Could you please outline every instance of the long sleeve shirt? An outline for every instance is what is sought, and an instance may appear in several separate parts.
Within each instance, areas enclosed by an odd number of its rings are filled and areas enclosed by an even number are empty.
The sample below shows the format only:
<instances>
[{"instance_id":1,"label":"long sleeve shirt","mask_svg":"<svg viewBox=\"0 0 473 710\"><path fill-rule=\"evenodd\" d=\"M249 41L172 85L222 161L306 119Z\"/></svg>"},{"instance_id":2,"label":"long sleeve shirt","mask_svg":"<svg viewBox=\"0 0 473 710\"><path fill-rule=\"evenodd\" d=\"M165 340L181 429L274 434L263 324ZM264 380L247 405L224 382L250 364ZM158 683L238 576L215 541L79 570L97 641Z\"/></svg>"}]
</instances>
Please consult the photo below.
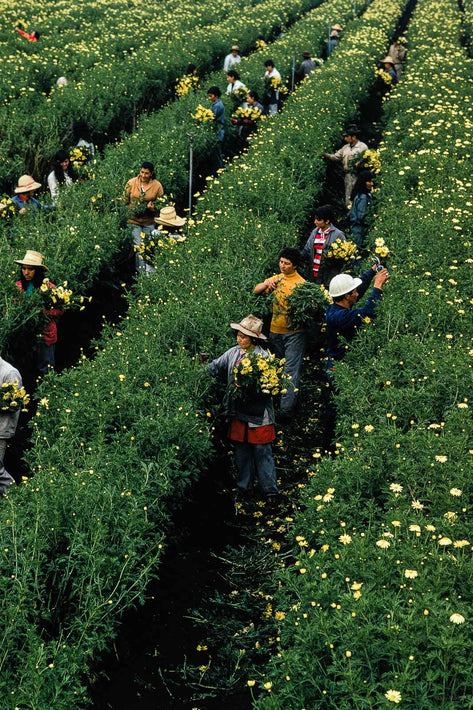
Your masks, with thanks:
<instances>
[{"instance_id":1,"label":"long sleeve shirt","mask_svg":"<svg viewBox=\"0 0 473 710\"><path fill-rule=\"evenodd\" d=\"M382 297L382 290L374 287L370 296L362 307L354 309L349 309L334 303L326 308L326 329L327 345L326 350L328 357L332 360L341 360L345 354L347 346L339 341L341 337L350 342L355 335L357 329L362 323L364 318L373 316L376 304ZM361 274L362 283L356 288L359 295L359 301L366 292L375 274L372 268Z\"/></svg>"},{"instance_id":2,"label":"long sleeve shirt","mask_svg":"<svg viewBox=\"0 0 473 710\"><path fill-rule=\"evenodd\" d=\"M0 439L9 439L14 436L17 426L20 413L20 409L18 407L18 411L4 412L0 412ZM22 387L22 379L19 371L6 361L0 357L0 385L17 382L18 386Z\"/></svg>"},{"instance_id":3,"label":"long sleeve shirt","mask_svg":"<svg viewBox=\"0 0 473 710\"><path fill-rule=\"evenodd\" d=\"M217 141L223 141L224 137L224 127L225 123L224 112L224 105L220 99L211 104L210 108L214 114L215 118L215 122L221 127L217 134Z\"/></svg>"},{"instance_id":4,"label":"long sleeve shirt","mask_svg":"<svg viewBox=\"0 0 473 710\"><path fill-rule=\"evenodd\" d=\"M15 194L11 199L15 206L19 210L24 208L28 211L35 211L39 209L51 210L56 208L54 205L48 205L41 202L36 198L31 196L24 200L20 194Z\"/></svg>"},{"instance_id":5,"label":"long sleeve shirt","mask_svg":"<svg viewBox=\"0 0 473 710\"><path fill-rule=\"evenodd\" d=\"M334 161L341 161L344 169L347 173L349 170L349 164L351 159L355 156L369 149L367 145L361 141L357 141L357 143L353 145L347 143L338 150L333 154L326 154L327 159Z\"/></svg>"},{"instance_id":6,"label":"long sleeve shirt","mask_svg":"<svg viewBox=\"0 0 473 710\"><path fill-rule=\"evenodd\" d=\"M227 72L231 69L237 64L241 62L241 56L239 55L234 56L231 52L230 54L229 54L225 57L224 64L223 68L225 72Z\"/></svg>"}]
</instances>

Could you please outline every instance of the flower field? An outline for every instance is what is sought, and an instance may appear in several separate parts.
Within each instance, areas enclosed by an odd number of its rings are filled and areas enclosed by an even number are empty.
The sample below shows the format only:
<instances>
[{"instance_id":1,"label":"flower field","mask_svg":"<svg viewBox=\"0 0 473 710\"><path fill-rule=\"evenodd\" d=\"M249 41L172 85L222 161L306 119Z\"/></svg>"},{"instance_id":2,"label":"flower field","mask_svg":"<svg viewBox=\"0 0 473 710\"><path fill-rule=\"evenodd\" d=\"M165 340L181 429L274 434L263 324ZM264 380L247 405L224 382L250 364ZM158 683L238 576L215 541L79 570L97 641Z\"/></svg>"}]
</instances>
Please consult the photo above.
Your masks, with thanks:
<instances>
[{"instance_id":1,"label":"flower field","mask_svg":"<svg viewBox=\"0 0 473 710\"><path fill-rule=\"evenodd\" d=\"M55 152L70 138L72 121L82 119L90 124L94 136L101 139L109 132L113 134L130 127L137 112L158 106L169 97L176 78L183 74L189 62L194 62L202 72L221 66L232 41L238 41L244 53L254 48L257 37L270 38L276 25L289 24L301 13L318 4L321 0L273 0L269 3L221 3L214 7L205 2L187 3L166 0L156 12L153 6L128 6L124 3L77 4L58 13L56 3L28 3L18 16L17 8L3 1L4 28L0 33L0 53L3 83L0 95L0 185L2 190L15 183L18 175L27 172L43 177ZM37 28L42 34L38 43L30 43L17 35L14 25L36 15ZM69 83L64 87L56 87L57 78L65 75Z\"/></svg>"},{"instance_id":2,"label":"flower field","mask_svg":"<svg viewBox=\"0 0 473 710\"><path fill-rule=\"evenodd\" d=\"M369 326L336 374L339 389L337 454L334 460L323 459L311 468L304 493L306 508L292 520L296 561L280 574L281 590L272 603L279 622L279 647L270 671L259 683L262 692L254 704L259 708L386 708L395 705L414 709L471 707L472 679L468 660L471 650L471 530L469 511L472 464L472 298L471 217L469 155L471 140L471 61L460 44L462 25L457 3L419 2L409 27L409 65L401 83L386 104L387 124L381 147L382 182L372 239L382 234L395 254L391 280L375 325ZM439 71L431 54L432 42L445 58Z\"/></svg>"},{"instance_id":3,"label":"flower field","mask_svg":"<svg viewBox=\"0 0 473 710\"><path fill-rule=\"evenodd\" d=\"M409 65L401 83L386 103L386 127L381 148L382 182L371 240L383 237L393 254L392 277L376 323L368 326L337 373L339 414L336 457L313 465L303 492L304 509L292 519L296 562L282 571L273 605L279 626L279 650L266 674L254 683L255 707L267 710L370 707L449 708L470 707L469 637L471 548L468 520L472 453L471 251L469 151L472 114L471 62L460 44L461 18L457 3L419 0L409 30ZM343 0L330 0L300 19L275 46L262 48L241 64L242 81L261 91L263 60L270 56L288 82L293 48L321 48L328 20L347 21L343 42L328 63L298 86L279 115L261 125L249 149L217 176L207 180L184 244L166 244L152 257L158 276L139 279L128 299L129 311L119 326L106 326L94 359L42 382L28 459L33 475L3 500L0 512L3 623L0 689L4 709L52 710L86 707L90 671L114 637L121 612L144 601L148 581L157 575L174 516L212 455L210 383L197 362L197 352L220 353L231 341L225 325L250 309L252 287L273 264L280 245L302 243L308 214L323 185L322 153L337 144L344 123L357 117L358 106L371 89L377 60L385 53L406 3L402 0L374 0L360 18L348 23L354 6ZM71 289L83 292L125 246L122 206L115 200L142 159L152 159L168 194L183 195L186 188L186 134L190 114L206 96L197 90L141 120L138 131L107 149L95 165L93 178L68 192L68 202L51 223L45 218L2 225L4 273L14 278L11 256L31 247L47 254L50 267L61 276L66 262ZM217 23L216 8L201 4L202 25L213 22L205 43L194 27L188 43L206 54L208 68L219 62L235 32L235 18L226 13L231 32ZM239 8L238 21L248 28L247 46L252 46L264 25L269 36L279 10L281 22L309 8L309 3L281 3L262 6ZM193 53L177 58L174 33L190 25L189 7L166 3L173 20L169 24L169 56L157 44L167 72L161 102ZM86 28L70 50L70 61L90 32L107 34L109 25L83 25L87 6L71 7L71 22ZM0 335L5 344L21 316L11 292L3 286L6 316ZM140 89L129 80L137 57L120 55L120 76L128 93L140 97ZM202 163L214 140L212 131L204 129L195 142ZM111 55L125 52L111 34L105 38ZM90 59L90 81L109 83ZM26 96L6 97L8 106L29 106ZM443 50L442 68L433 64L432 43ZM117 23L116 5L107 5L105 18ZM0 52L7 54L9 39L0 34ZM204 84L223 82L220 70Z\"/></svg>"}]
</instances>

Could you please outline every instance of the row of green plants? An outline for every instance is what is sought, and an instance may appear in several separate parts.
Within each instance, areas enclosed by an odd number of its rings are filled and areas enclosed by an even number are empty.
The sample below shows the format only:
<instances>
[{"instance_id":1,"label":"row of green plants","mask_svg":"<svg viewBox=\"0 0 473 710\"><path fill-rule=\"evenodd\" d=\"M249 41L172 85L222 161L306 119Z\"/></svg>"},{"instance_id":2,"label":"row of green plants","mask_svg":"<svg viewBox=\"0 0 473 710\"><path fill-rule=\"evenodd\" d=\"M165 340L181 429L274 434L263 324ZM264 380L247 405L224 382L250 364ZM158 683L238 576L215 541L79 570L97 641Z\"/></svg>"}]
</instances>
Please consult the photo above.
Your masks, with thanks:
<instances>
[{"instance_id":1,"label":"row of green plants","mask_svg":"<svg viewBox=\"0 0 473 710\"><path fill-rule=\"evenodd\" d=\"M5 708L63 708L87 704L85 686L89 670L116 632L117 620L123 609L143 600L148 579L157 574L170 516L189 492L189 485L209 459L212 410L206 406L211 385L197 361L196 353L203 350L217 356L230 342L226 324L250 308L252 284L276 257L278 245L295 242L321 184L323 158L304 148L316 145L323 151L337 142L345 120L353 118L373 79L376 59L387 45L404 3L374 2L369 16L356 22L346 35L344 45L322 72L306 81L288 101L285 111L264 128L247 155L210 182L187 242L165 248L157 260L158 275L140 279L129 298L130 310L118 328L107 327L95 358L58 377L50 376L43 383L33 430L33 446L28 458L34 476L10 494L0 512L3 548L5 615L15 621L4 627L1 684ZM291 142L298 161L283 148ZM326 113L324 125L316 118Z\"/></svg>"},{"instance_id":2,"label":"row of green plants","mask_svg":"<svg viewBox=\"0 0 473 710\"><path fill-rule=\"evenodd\" d=\"M367 324L336 371L338 426L335 457L323 459L317 450L303 493L304 509L292 517L289 544L294 556L275 580L281 586L271 601L278 647L265 676L255 673L248 679L258 709L369 708L472 708L471 623L472 533L469 504L471 495L473 362L471 305L473 301L469 150L472 126L470 62L460 43L462 18L457 3L419 0L409 30L409 61L407 71L386 106L387 124L381 148L382 180L371 239L384 236L393 254L388 266L392 274L375 322ZM441 68L432 54L432 44L444 56Z\"/></svg>"},{"instance_id":3,"label":"row of green plants","mask_svg":"<svg viewBox=\"0 0 473 710\"><path fill-rule=\"evenodd\" d=\"M142 159L152 160L158 177L168 195L175 198L186 194L188 181L188 132L195 131L194 149L196 173L199 167L205 168L215 143L215 132L212 125L200 124L192 118L198 104L207 102L206 88L214 84L226 88L226 78L219 70L208 77L203 88L171 103L142 121L138 130L118 143L107 148L103 159L98 158L92 165L90 178L66 191L59 209L53 214L43 212L19 216L10 223L5 219L0 226L7 247L0 257L4 271L8 276L2 284L9 307L0 327L0 343L8 342L18 345L18 330L29 316L28 304L17 302L14 281L18 278L17 267L13 268L13 258L21 258L26 248L33 248L46 256L49 268L55 277L67 278L70 287L77 293L83 293L96 283L99 273L104 280L113 266L114 260L127 251L128 233L123 227L128 211L121 199L126 180L137 174ZM347 21L353 8L348 0L331 0L318 9L311 11L290 29L283 40L272 45L274 57L280 67L284 82L289 81L293 47L300 49L308 44L320 44L325 36L327 23L336 18ZM266 48L244 62L243 80L251 87L261 80ZM232 99L224 96L228 130L231 125L228 119L234 107ZM228 150L233 148L237 138L229 129ZM161 249L158 239L152 239L151 252Z\"/></svg>"},{"instance_id":4,"label":"row of green plants","mask_svg":"<svg viewBox=\"0 0 473 710\"><path fill-rule=\"evenodd\" d=\"M269 3L252 3L236 8L233 3L219 4L218 8L188 5L177 11L173 3L158 12L152 7L153 17L147 20L136 16L136 8L124 5L120 13L115 6L112 18L107 11L102 30L97 32L93 21L83 26L77 61L77 68L67 86L55 87L55 78L48 73L41 81L50 85L46 91L37 89L18 72L6 87L20 83L20 95L0 107L0 150L3 156L0 166L0 185L3 191L14 185L19 175L26 172L42 179L52 158L60 146L71 141L71 122L80 119L87 121L95 138L109 133L113 136L130 127L137 113L160 105L169 98L177 78L183 74L189 62L194 62L202 71L220 67L231 42L238 41L243 54L253 49L258 38L271 39L276 26L291 23L303 13L319 4L320 0L273 0ZM61 44L63 23L67 23L68 12L57 13L57 5L52 5L56 13L54 46L51 53L55 76L68 73L57 65L57 57L67 53L68 47ZM106 40L100 54L88 68L83 66L81 55L88 56L92 45L97 52L102 43L102 35L127 46L126 51L109 48ZM50 41L46 37L38 42L38 63L42 61L41 43ZM15 46L11 49L14 56L18 40L14 36ZM20 72L28 66L26 58ZM92 17L99 9L91 8Z\"/></svg>"}]
</instances>

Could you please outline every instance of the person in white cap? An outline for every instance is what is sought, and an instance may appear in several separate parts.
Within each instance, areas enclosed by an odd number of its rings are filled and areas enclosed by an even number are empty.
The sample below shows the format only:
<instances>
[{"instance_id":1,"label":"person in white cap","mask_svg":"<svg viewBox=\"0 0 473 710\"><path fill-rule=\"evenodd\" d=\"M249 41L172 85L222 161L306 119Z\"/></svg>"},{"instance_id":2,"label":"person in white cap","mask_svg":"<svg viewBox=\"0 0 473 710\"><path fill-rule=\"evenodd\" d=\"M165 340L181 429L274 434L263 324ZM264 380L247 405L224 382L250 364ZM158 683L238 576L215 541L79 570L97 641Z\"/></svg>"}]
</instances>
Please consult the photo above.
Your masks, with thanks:
<instances>
[{"instance_id":1,"label":"person in white cap","mask_svg":"<svg viewBox=\"0 0 473 710\"><path fill-rule=\"evenodd\" d=\"M10 410L6 412L0 412L0 496L9 491L10 486L15 484L15 480L6 469L4 463L5 454L9 441L14 437L18 423L20 412L19 406L16 410ZM21 389L22 383L22 379L19 371L8 362L0 357L0 386L12 383L16 383Z\"/></svg>"},{"instance_id":2,"label":"person in white cap","mask_svg":"<svg viewBox=\"0 0 473 710\"><path fill-rule=\"evenodd\" d=\"M278 499L279 491L271 444L275 437L273 400L270 394L248 396L244 399L225 398L226 412L231 418L228 436L235 448L235 459L237 471L237 494L242 497L247 497L251 491L255 472L263 495L271 503ZM211 375L226 380L228 393L233 384L235 376L235 367L251 352L268 358L268 353L258 343L267 338L262 334L263 321L250 314L239 323L231 323L230 327L237 331L237 345L231 348L218 358L212 361L208 366Z\"/></svg>"},{"instance_id":3,"label":"person in white cap","mask_svg":"<svg viewBox=\"0 0 473 710\"><path fill-rule=\"evenodd\" d=\"M14 191L16 194L12 197L12 201L18 213L23 214L40 209L48 210L55 209L55 205L47 205L39 201L35 196L35 191L41 187L41 184L35 181L33 177L29 175L23 175L18 179L18 184Z\"/></svg>"},{"instance_id":4,"label":"person in white cap","mask_svg":"<svg viewBox=\"0 0 473 710\"><path fill-rule=\"evenodd\" d=\"M227 73L233 67L237 64L241 62L241 57L239 54L239 49L238 45L232 45L230 53L226 56L224 61L223 70Z\"/></svg>"},{"instance_id":5,"label":"person in white cap","mask_svg":"<svg viewBox=\"0 0 473 710\"><path fill-rule=\"evenodd\" d=\"M347 345L341 342L340 337L349 342L354 338L357 328L363 323L365 318L371 318L374 314L376 303L382 298L383 286L391 276L385 267L381 268L375 264L358 278L354 278L350 275L345 273L337 275L330 281L329 294L333 299L334 303L326 307L326 334L327 342L326 349L328 361L328 369L333 369L335 361L341 360L345 354ZM373 277L375 277L372 293L362 307L353 309L354 305L359 301L368 289Z\"/></svg>"}]
</instances>

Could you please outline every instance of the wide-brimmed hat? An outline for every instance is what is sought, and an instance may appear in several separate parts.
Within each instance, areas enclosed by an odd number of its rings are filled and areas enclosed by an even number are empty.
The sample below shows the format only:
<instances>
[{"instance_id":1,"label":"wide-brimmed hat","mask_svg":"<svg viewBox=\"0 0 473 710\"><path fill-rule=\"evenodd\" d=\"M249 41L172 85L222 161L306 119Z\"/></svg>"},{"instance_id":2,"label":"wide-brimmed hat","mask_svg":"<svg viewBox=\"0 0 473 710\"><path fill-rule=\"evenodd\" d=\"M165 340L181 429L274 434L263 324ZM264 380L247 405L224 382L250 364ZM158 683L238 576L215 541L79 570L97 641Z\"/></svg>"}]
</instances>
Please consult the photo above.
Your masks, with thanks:
<instances>
[{"instance_id":1,"label":"wide-brimmed hat","mask_svg":"<svg viewBox=\"0 0 473 710\"><path fill-rule=\"evenodd\" d=\"M380 63L384 64L385 63L389 63L393 65L395 64L395 60L391 56L387 55L383 60L380 60Z\"/></svg>"},{"instance_id":2,"label":"wide-brimmed hat","mask_svg":"<svg viewBox=\"0 0 473 710\"><path fill-rule=\"evenodd\" d=\"M333 30L340 31L338 32L342 31L343 28L338 24L333 24L331 28Z\"/></svg>"},{"instance_id":3,"label":"wide-brimmed hat","mask_svg":"<svg viewBox=\"0 0 473 710\"><path fill-rule=\"evenodd\" d=\"M43 263L43 255L36 251L31 250L27 250L23 259L21 260L15 260L15 263L22 265L30 266L36 268L40 267L45 270L49 270Z\"/></svg>"},{"instance_id":4,"label":"wide-brimmed hat","mask_svg":"<svg viewBox=\"0 0 473 710\"><path fill-rule=\"evenodd\" d=\"M338 31L334 30L332 30L330 34L330 38L338 38L339 36L339 35Z\"/></svg>"},{"instance_id":5,"label":"wide-brimmed hat","mask_svg":"<svg viewBox=\"0 0 473 710\"><path fill-rule=\"evenodd\" d=\"M240 49L238 45L232 45L231 47L231 51L239 51L239 49Z\"/></svg>"},{"instance_id":6,"label":"wide-brimmed hat","mask_svg":"<svg viewBox=\"0 0 473 710\"><path fill-rule=\"evenodd\" d=\"M309 50L305 50L302 52L302 56L305 58L310 58L311 56L311 52Z\"/></svg>"},{"instance_id":7,"label":"wide-brimmed hat","mask_svg":"<svg viewBox=\"0 0 473 710\"><path fill-rule=\"evenodd\" d=\"M250 314L239 323L230 323L230 327L243 333L251 337L266 340L266 336L262 332L263 324L262 320Z\"/></svg>"},{"instance_id":8,"label":"wide-brimmed hat","mask_svg":"<svg viewBox=\"0 0 473 710\"><path fill-rule=\"evenodd\" d=\"M332 278L329 285L329 295L333 298L340 297L349 293L358 287L363 281L359 278L353 278L350 274L342 273Z\"/></svg>"},{"instance_id":9,"label":"wide-brimmed hat","mask_svg":"<svg viewBox=\"0 0 473 710\"><path fill-rule=\"evenodd\" d=\"M33 177L29 175L22 175L18 181L18 186L14 189L15 193L27 192L41 187L41 184L35 181Z\"/></svg>"},{"instance_id":10,"label":"wide-brimmed hat","mask_svg":"<svg viewBox=\"0 0 473 710\"><path fill-rule=\"evenodd\" d=\"M348 125L342 134L343 136L354 135L359 136L360 132L361 132L359 127L355 124Z\"/></svg>"},{"instance_id":11,"label":"wide-brimmed hat","mask_svg":"<svg viewBox=\"0 0 473 710\"><path fill-rule=\"evenodd\" d=\"M172 206L166 206L161 209L158 217L156 217L154 221L159 224L178 227L182 226L186 223L186 219L178 216L174 207Z\"/></svg>"}]
</instances>

